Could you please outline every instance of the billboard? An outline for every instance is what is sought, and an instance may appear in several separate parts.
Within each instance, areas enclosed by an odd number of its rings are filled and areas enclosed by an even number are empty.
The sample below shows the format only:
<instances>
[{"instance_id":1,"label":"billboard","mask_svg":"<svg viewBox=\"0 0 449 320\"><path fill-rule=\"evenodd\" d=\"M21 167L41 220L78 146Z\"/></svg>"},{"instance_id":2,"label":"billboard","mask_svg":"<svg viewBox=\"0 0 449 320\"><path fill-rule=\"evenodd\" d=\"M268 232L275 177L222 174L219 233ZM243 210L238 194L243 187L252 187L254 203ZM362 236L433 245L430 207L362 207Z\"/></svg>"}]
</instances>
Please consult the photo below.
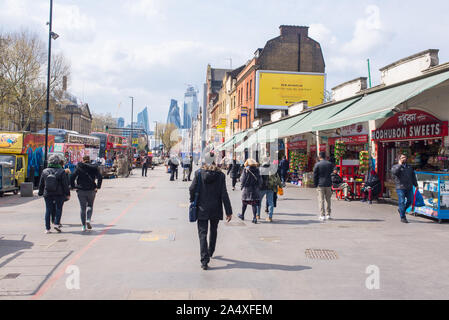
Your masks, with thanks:
<instances>
[{"instance_id":1,"label":"billboard","mask_svg":"<svg viewBox=\"0 0 449 320\"><path fill-rule=\"evenodd\" d=\"M307 100L309 108L323 103L324 96L326 75L321 73L302 73L294 72L266 71L260 70L256 72L256 109L288 109L288 106L301 101Z\"/></svg>"}]
</instances>

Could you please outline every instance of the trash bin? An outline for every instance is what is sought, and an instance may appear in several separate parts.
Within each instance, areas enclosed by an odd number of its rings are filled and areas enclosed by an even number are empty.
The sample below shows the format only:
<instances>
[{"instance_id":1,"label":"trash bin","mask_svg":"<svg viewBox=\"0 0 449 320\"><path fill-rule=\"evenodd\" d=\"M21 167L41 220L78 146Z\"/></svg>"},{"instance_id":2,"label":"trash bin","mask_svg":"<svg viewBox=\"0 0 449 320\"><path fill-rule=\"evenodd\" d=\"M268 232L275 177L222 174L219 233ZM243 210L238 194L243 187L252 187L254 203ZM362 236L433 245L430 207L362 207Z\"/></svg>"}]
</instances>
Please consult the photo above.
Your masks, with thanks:
<instances>
[{"instance_id":1,"label":"trash bin","mask_svg":"<svg viewBox=\"0 0 449 320\"><path fill-rule=\"evenodd\" d=\"M33 191L33 183L31 182L23 182L20 186L20 191L21 197L32 197L34 196Z\"/></svg>"}]
</instances>

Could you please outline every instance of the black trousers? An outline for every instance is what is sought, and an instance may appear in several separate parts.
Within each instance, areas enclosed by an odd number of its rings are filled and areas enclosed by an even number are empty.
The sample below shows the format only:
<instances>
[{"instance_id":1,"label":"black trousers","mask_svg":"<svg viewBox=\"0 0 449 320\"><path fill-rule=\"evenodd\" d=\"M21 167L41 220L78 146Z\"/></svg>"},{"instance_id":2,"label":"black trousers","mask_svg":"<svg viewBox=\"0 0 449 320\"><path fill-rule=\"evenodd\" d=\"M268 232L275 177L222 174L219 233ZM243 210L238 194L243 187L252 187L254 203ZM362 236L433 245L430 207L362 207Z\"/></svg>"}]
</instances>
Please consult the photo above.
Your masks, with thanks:
<instances>
[{"instance_id":1,"label":"black trousers","mask_svg":"<svg viewBox=\"0 0 449 320\"><path fill-rule=\"evenodd\" d=\"M234 189L237 182L238 177L233 177L232 180L232 186Z\"/></svg>"},{"instance_id":2,"label":"black trousers","mask_svg":"<svg viewBox=\"0 0 449 320\"><path fill-rule=\"evenodd\" d=\"M215 250L217 235L217 231L219 220L198 220L197 222L198 228L198 232L200 244L200 248L201 264L204 265L208 263ZM209 223L210 221L210 226L209 243L207 242L207 238Z\"/></svg>"},{"instance_id":3,"label":"black trousers","mask_svg":"<svg viewBox=\"0 0 449 320\"><path fill-rule=\"evenodd\" d=\"M142 168L142 176L147 176L147 172L148 168L146 165L143 165Z\"/></svg>"}]
</instances>

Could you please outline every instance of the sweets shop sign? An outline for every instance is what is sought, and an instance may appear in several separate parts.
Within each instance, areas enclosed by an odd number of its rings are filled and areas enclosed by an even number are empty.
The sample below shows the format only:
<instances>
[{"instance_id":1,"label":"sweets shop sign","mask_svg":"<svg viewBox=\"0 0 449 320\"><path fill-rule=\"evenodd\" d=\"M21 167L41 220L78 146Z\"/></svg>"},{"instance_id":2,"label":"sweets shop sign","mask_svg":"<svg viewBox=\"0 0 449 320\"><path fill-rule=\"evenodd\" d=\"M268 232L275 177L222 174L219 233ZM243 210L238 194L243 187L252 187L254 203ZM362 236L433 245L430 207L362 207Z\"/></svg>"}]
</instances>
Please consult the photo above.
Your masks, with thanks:
<instances>
[{"instance_id":1,"label":"sweets shop sign","mask_svg":"<svg viewBox=\"0 0 449 320\"><path fill-rule=\"evenodd\" d=\"M409 110L409 111L397 114L393 117L388 119L381 128L372 131L372 139L375 141L390 141L419 139L438 138L448 136L448 121L442 121L423 111L417 110Z\"/></svg>"}]
</instances>

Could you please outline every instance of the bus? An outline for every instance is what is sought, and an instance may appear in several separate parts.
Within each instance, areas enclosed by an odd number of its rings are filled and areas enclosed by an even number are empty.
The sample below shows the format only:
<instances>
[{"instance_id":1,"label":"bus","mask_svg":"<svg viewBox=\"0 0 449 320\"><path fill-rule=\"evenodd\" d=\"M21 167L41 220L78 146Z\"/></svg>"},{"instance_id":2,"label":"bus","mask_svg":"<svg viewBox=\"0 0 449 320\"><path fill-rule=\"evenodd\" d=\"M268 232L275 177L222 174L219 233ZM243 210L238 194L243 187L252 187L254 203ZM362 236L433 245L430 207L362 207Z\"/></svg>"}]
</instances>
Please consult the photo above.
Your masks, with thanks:
<instances>
[{"instance_id":1,"label":"bus","mask_svg":"<svg viewBox=\"0 0 449 320\"><path fill-rule=\"evenodd\" d=\"M94 132L90 134L98 138L99 138L100 142L99 157L103 158L107 161L111 161L114 155L118 153L122 153L127 154L129 149L128 141L126 137L100 132Z\"/></svg>"}]
</instances>

